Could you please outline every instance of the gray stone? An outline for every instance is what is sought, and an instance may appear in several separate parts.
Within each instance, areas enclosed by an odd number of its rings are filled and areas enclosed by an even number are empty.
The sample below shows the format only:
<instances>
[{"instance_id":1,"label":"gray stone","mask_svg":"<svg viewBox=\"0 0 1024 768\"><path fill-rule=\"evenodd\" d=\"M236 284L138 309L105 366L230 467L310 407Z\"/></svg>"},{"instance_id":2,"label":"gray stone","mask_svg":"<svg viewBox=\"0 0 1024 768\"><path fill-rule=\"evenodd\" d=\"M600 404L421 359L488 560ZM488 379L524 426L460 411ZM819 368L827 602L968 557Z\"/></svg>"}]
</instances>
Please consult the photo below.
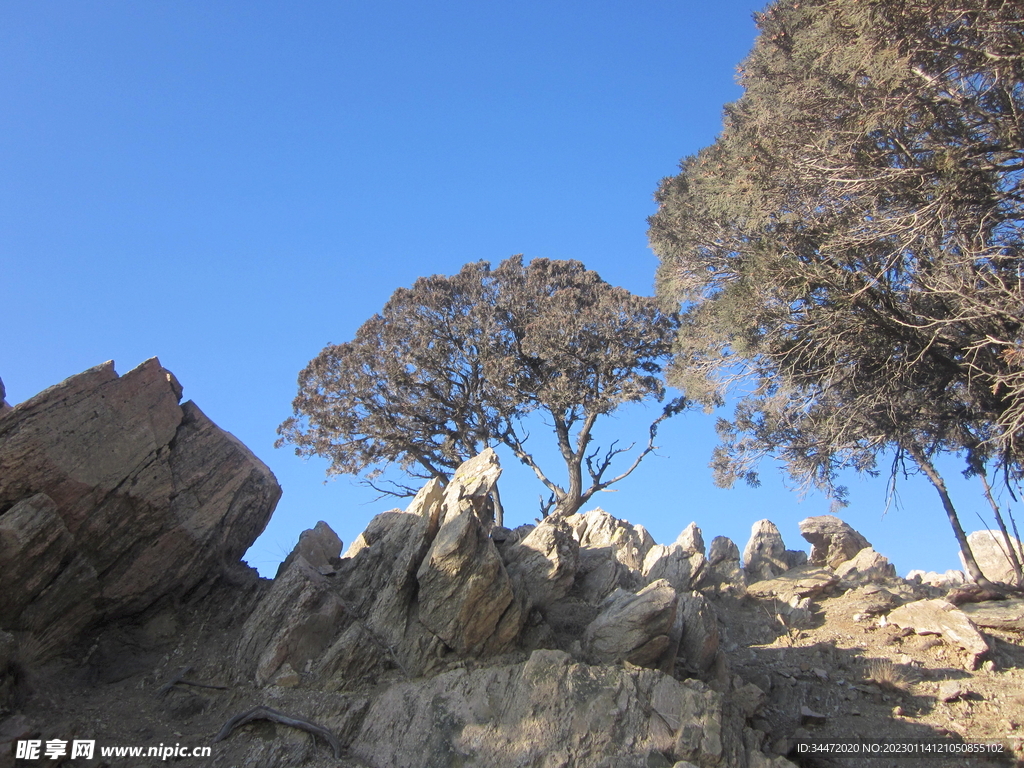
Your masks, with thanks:
<instances>
[{"instance_id":1,"label":"gray stone","mask_svg":"<svg viewBox=\"0 0 1024 768\"><path fill-rule=\"evenodd\" d=\"M859 551L852 559L843 563L836 569L835 574L840 581L847 585L883 581L896 578L895 566L890 563L887 558L878 553L873 548L869 547Z\"/></svg>"},{"instance_id":2,"label":"gray stone","mask_svg":"<svg viewBox=\"0 0 1024 768\"><path fill-rule=\"evenodd\" d=\"M509 646L525 622L524 605L514 594L511 581L495 545L481 521L480 509L500 471L495 472L496 456L490 462L472 460L473 464L464 474L461 466L445 491L442 523L417 573L419 609L419 621L460 655L477 655Z\"/></svg>"},{"instance_id":3,"label":"gray stone","mask_svg":"<svg viewBox=\"0 0 1024 768\"><path fill-rule=\"evenodd\" d=\"M319 521L313 529L308 529L300 533L297 544L278 568L277 575L282 574L296 557L303 557L312 567L325 573L334 570L339 560L343 544L337 535L325 521Z\"/></svg>"},{"instance_id":4,"label":"gray stone","mask_svg":"<svg viewBox=\"0 0 1024 768\"><path fill-rule=\"evenodd\" d=\"M647 584L664 578L678 591L688 591L697 587L704 575L707 561L702 553L687 549L677 544L671 545L654 545L648 552L643 563L642 572Z\"/></svg>"},{"instance_id":5,"label":"gray stone","mask_svg":"<svg viewBox=\"0 0 1024 768\"><path fill-rule=\"evenodd\" d=\"M792 569L773 579L758 582L747 587L749 594L763 598L776 598L786 603L791 603L795 600L815 597L838 582L835 575L830 569L808 565Z\"/></svg>"},{"instance_id":6,"label":"gray stone","mask_svg":"<svg viewBox=\"0 0 1024 768\"><path fill-rule=\"evenodd\" d=\"M736 544L726 537L719 536L713 539L708 554L706 573L703 583L717 593L734 594L744 594L747 581L744 572L740 564L740 555Z\"/></svg>"},{"instance_id":7,"label":"gray stone","mask_svg":"<svg viewBox=\"0 0 1024 768\"><path fill-rule=\"evenodd\" d=\"M416 495L406 510L407 514L422 516L428 521L426 533L427 538L432 540L439 528L442 505L444 497L444 486L440 478L431 478Z\"/></svg>"},{"instance_id":8,"label":"gray stone","mask_svg":"<svg viewBox=\"0 0 1024 768\"><path fill-rule=\"evenodd\" d=\"M708 557L708 562L709 566L715 566L722 562L731 561L739 563L740 559L739 550L732 540L723 536L718 536L713 539Z\"/></svg>"},{"instance_id":9,"label":"gray stone","mask_svg":"<svg viewBox=\"0 0 1024 768\"><path fill-rule=\"evenodd\" d=\"M861 550L870 546L867 540L859 533L839 518L831 515L823 515L804 519L799 524L801 534L812 546L809 561L815 565L826 565L834 569L844 562L851 559Z\"/></svg>"},{"instance_id":10,"label":"gray stone","mask_svg":"<svg viewBox=\"0 0 1024 768\"><path fill-rule=\"evenodd\" d=\"M670 634L675 621L678 597L675 589L665 580L653 583L634 595L619 589L605 600L598 615L585 631L583 639L583 648L586 655L597 663L607 663L624 660L639 666L657 667L664 661L671 644Z\"/></svg>"},{"instance_id":11,"label":"gray stone","mask_svg":"<svg viewBox=\"0 0 1024 768\"><path fill-rule=\"evenodd\" d=\"M73 638L99 615L96 603L101 591L96 573L82 553L76 551L74 539L65 526L53 501L44 494L36 494L16 504L0 517L0 585L0 622L5 629L31 632L41 648L58 650L65 645L65 638Z\"/></svg>"},{"instance_id":12,"label":"gray stone","mask_svg":"<svg viewBox=\"0 0 1024 768\"><path fill-rule=\"evenodd\" d=\"M976 659L989 651L989 646L967 614L952 604L940 599L914 601L891 611L886 618L888 623L898 626L912 629L918 634L939 634L948 641L963 648Z\"/></svg>"},{"instance_id":13,"label":"gray stone","mask_svg":"<svg viewBox=\"0 0 1024 768\"><path fill-rule=\"evenodd\" d=\"M1024 632L1024 599L1017 598L998 601L988 601L980 603L965 603L958 607L976 626L1015 632Z\"/></svg>"},{"instance_id":14,"label":"gray stone","mask_svg":"<svg viewBox=\"0 0 1024 768\"><path fill-rule=\"evenodd\" d=\"M240 672L262 686L273 680L287 663L292 670L305 668L307 662L318 658L332 643L347 613L344 603L337 594L331 581L312 567L302 558L296 558L286 571L275 579L269 592L259 603L242 627L235 655Z\"/></svg>"},{"instance_id":15,"label":"gray stone","mask_svg":"<svg viewBox=\"0 0 1024 768\"><path fill-rule=\"evenodd\" d=\"M545 613L551 604L568 595L574 583L579 564L579 545L573 535L572 529L560 520L545 520L520 541L507 549L503 556L506 568L513 581L520 584L534 607Z\"/></svg>"},{"instance_id":16,"label":"gray stone","mask_svg":"<svg viewBox=\"0 0 1024 768\"><path fill-rule=\"evenodd\" d=\"M2 379L0 379L0 416L9 411L13 410L11 405L6 400L6 391Z\"/></svg>"},{"instance_id":17,"label":"gray stone","mask_svg":"<svg viewBox=\"0 0 1024 768\"><path fill-rule=\"evenodd\" d=\"M677 657L687 671L699 676L707 675L713 668L718 655L720 640L717 615L713 606L705 597L698 592L679 593L674 633L678 633L679 639Z\"/></svg>"},{"instance_id":18,"label":"gray stone","mask_svg":"<svg viewBox=\"0 0 1024 768\"><path fill-rule=\"evenodd\" d=\"M643 586L643 577L641 573L626 566L616 558L614 548L610 546L603 547L584 547L579 550L579 567L572 592L573 595L589 603L599 603L616 589L620 588L630 591L635 591Z\"/></svg>"},{"instance_id":19,"label":"gray stone","mask_svg":"<svg viewBox=\"0 0 1024 768\"><path fill-rule=\"evenodd\" d=\"M691 522L679 535L675 543L683 548L684 552L691 553L698 552L705 556L705 544L703 538L701 529L697 526L695 522Z\"/></svg>"},{"instance_id":20,"label":"gray stone","mask_svg":"<svg viewBox=\"0 0 1024 768\"><path fill-rule=\"evenodd\" d=\"M655 542L648 532L640 525L632 525L626 521L618 519L598 508L583 514L575 514L566 518L566 522L575 532L581 548L602 548L609 547L617 560L633 570L638 571L642 569L645 557Z\"/></svg>"},{"instance_id":21,"label":"gray stone","mask_svg":"<svg viewBox=\"0 0 1024 768\"><path fill-rule=\"evenodd\" d=\"M743 565L749 581L753 582L772 578L788 570L789 566L785 559L786 555L786 548L780 533L775 525L770 520L764 519L753 523L750 538L743 552Z\"/></svg>"}]
</instances>

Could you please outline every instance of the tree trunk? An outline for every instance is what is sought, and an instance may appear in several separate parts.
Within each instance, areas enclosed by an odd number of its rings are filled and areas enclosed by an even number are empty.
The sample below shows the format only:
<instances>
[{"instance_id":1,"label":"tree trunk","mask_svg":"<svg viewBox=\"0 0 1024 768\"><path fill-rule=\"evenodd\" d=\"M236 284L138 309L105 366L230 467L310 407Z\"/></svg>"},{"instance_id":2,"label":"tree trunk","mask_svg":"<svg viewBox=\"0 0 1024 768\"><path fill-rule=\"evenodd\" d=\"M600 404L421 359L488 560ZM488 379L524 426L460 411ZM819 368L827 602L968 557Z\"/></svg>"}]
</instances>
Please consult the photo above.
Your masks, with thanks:
<instances>
[{"instance_id":1,"label":"tree trunk","mask_svg":"<svg viewBox=\"0 0 1024 768\"><path fill-rule=\"evenodd\" d=\"M983 470L979 474L985 490L985 494L993 510L996 521L1002 534L1003 540L1007 549L1006 553L1012 566L1016 587L1024 586L1024 575L1019 557L997 503L993 496L986 475Z\"/></svg>"},{"instance_id":2,"label":"tree trunk","mask_svg":"<svg viewBox=\"0 0 1024 768\"><path fill-rule=\"evenodd\" d=\"M977 585L989 588L994 588L993 584L985 577L977 563L945 485L944 480L919 446L915 444L908 447L908 452L936 489L939 495L964 559L969 574Z\"/></svg>"},{"instance_id":3,"label":"tree trunk","mask_svg":"<svg viewBox=\"0 0 1024 768\"><path fill-rule=\"evenodd\" d=\"M491 491L491 498L493 506L493 521L496 526L503 527L503 520L504 516L503 511L503 506L501 502L497 484L495 484Z\"/></svg>"}]
</instances>

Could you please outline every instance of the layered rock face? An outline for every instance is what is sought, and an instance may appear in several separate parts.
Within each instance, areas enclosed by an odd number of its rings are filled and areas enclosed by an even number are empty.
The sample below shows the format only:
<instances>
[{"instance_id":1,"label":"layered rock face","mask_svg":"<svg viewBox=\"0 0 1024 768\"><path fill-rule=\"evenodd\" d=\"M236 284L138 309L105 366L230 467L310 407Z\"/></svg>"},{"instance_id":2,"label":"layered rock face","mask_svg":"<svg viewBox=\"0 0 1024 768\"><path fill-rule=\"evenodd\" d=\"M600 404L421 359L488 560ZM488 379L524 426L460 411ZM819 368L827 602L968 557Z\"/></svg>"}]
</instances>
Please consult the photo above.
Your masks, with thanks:
<instances>
[{"instance_id":1,"label":"layered rock face","mask_svg":"<svg viewBox=\"0 0 1024 768\"><path fill-rule=\"evenodd\" d=\"M109 362L66 380L0 415L0 583L11 587L0 602L0 629L33 632L42 643L55 649L70 643L91 622L137 613L169 594L180 598L220 573L225 564L236 563L266 525L282 492L269 469L232 435L219 429L192 401L179 405L183 389L155 357L121 377Z\"/></svg>"}]
</instances>

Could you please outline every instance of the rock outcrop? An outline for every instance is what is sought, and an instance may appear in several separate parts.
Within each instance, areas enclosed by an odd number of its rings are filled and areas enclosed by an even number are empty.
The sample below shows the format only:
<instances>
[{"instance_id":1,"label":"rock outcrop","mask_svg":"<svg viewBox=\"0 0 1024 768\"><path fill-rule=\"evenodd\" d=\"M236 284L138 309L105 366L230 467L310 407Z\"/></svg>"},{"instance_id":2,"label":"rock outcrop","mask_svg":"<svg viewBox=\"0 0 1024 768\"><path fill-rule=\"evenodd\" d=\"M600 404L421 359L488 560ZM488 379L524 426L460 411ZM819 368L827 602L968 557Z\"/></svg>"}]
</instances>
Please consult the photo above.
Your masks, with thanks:
<instances>
[{"instance_id":1,"label":"rock outcrop","mask_svg":"<svg viewBox=\"0 0 1024 768\"><path fill-rule=\"evenodd\" d=\"M87 623L138 613L166 595L180 597L219 577L226 563L237 562L266 525L281 493L272 472L236 439L213 424L192 401L179 405L182 387L154 358L120 377L109 362L71 378L18 405L0 419L0 523L3 529L4 551L0 558L0 583L20 583L27 591L0 611L0 628L41 632L55 648L72 642ZM26 582L24 572L38 574Z\"/></svg>"},{"instance_id":2,"label":"rock outcrop","mask_svg":"<svg viewBox=\"0 0 1024 768\"><path fill-rule=\"evenodd\" d=\"M831 515L823 515L805 519L799 523L801 534L812 546L809 561L815 565L826 565L834 569L843 563L851 559L861 550L871 546L864 537L841 519Z\"/></svg>"}]
</instances>

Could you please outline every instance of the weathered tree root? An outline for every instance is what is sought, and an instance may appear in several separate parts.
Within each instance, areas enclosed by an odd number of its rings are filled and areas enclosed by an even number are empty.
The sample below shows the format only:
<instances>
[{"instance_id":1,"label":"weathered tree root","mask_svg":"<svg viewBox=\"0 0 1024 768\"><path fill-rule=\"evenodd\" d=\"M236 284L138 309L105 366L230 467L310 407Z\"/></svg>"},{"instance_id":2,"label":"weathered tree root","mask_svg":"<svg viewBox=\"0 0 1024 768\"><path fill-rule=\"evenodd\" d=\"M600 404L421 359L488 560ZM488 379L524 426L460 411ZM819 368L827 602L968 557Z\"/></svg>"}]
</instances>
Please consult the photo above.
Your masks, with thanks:
<instances>
[{"instance_id":1,"label":"weathered tree root","mask_svg":"<svg viewBox=\"0 0 1024 768\"><path fill-rule=\"evenodd\" d=\"M324 727L300 718L291 717L271 708L262 705L237 715L228 720L214 739L214 743L219 742L227 738L233 730L251 721L260 719L272 721L300 729L322 738L330 745L336 759L340 759L342 755L342 747L337 737Z\"/></svg>"},{"instance_id":2,"label":"weathered tree root","mask_svg":"<svg viewBox=\"0 0 1024 768\"><path fill-rule=\"evenodd\" d=\"M220 690L226 690L227 686L221 686L202 683L184 679L184 675L193 669L190 665L182 668L179 672L157 691L156 695L158 698L167 694L175 685L180 684L198 687Z\"/></svg>"}]
</instances>

